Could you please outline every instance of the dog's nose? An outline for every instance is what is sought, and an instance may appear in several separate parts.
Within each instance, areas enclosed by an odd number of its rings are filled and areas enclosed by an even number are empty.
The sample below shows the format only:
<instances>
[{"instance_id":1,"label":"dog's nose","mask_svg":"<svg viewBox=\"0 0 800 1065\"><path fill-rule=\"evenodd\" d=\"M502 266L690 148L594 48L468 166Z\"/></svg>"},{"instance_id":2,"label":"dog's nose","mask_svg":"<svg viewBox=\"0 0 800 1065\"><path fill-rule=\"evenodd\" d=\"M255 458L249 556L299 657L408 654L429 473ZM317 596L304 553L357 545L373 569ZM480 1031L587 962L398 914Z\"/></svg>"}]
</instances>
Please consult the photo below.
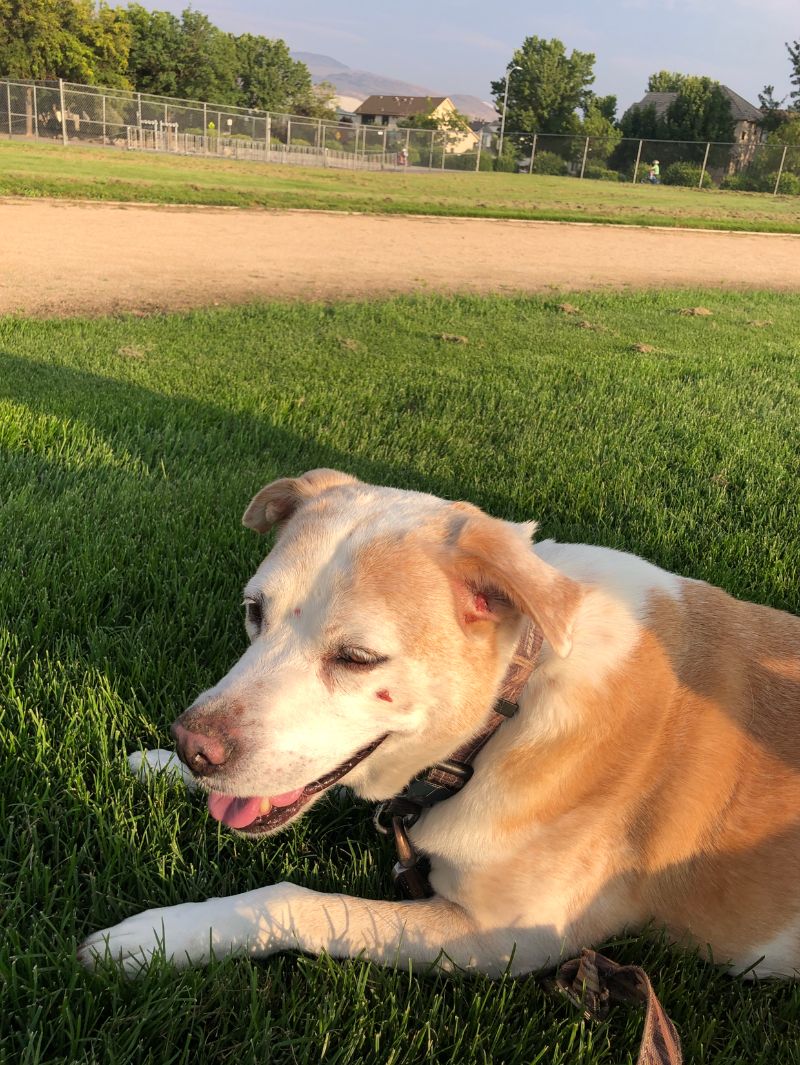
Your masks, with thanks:
<instances>
[{"instance_id":1,"label":"dog's nose","mask_svg":"<svg viewBox=\"0 0 800 1065\"><path fill-rule=\"evenodd\" d=\"M216 737L189 730L176 721L171 725L171 731L176 741L177 749L181 761L195 774L199 776L210 775L226 763L229 753L223 741Z\"/></svg>"}]
</instances>

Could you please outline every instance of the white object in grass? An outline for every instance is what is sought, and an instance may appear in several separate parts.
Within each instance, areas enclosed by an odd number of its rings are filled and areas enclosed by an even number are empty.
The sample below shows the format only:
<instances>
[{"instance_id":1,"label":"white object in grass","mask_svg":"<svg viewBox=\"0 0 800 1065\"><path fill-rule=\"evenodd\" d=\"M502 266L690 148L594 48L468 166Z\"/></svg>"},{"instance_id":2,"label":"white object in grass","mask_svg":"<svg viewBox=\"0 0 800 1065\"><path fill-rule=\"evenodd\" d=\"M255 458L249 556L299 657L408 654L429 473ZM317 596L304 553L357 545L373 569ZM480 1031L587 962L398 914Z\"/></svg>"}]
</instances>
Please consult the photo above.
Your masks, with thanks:
<instances>
[{"instance_id":1,"label":"white object in grass","mask_svg":"<svg viewBox=\"0 0 800 1065\"><path fill-rule=\"evenodd\" d=\"M190 791L197 786L191 773L179 759L176 752L165 749L152 749L144 751L134 751L128 757L128 763L132 772L145 782L150 774L165 773L175 780L181 780Z\"/></svg>"}]
</instances>

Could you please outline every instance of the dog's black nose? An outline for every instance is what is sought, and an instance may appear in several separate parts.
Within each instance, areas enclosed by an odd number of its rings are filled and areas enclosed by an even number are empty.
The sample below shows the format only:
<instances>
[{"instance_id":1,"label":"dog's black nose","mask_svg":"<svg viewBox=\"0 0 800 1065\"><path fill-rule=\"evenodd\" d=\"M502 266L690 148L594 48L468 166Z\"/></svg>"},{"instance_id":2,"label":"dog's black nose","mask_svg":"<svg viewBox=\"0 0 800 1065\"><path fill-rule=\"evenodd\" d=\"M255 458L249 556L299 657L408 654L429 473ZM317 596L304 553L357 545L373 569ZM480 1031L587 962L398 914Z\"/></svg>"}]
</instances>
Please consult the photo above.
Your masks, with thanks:
<instances>
[{"instance_id":1,"label":"dog's black nose","mask_svg":"<svg viewBox=\"0 0 800 1065\"><path fill-rule=\"evenodd\" d=\"M171 727L171 731L176 741L177 749L181 761L197 776L209 776L225 764L229 756L229 750L220 738L188 730L176 720Z\"/></svg>"}]
</instances>

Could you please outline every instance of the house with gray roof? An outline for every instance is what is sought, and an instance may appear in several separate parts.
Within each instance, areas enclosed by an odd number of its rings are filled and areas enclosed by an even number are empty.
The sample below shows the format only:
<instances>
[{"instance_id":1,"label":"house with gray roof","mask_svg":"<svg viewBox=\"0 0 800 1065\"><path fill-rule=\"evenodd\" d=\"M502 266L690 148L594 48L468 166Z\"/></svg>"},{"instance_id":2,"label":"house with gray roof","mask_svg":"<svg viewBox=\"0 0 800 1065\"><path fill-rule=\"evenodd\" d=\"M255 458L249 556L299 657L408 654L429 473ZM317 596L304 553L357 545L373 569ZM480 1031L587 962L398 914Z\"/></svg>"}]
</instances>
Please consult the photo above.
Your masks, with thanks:
<instances>
[{"instance_id":1,"label":"house with gray roof","mask_svg":"<svg viewBox=\"0 0 800 1065\"><path fill-rule=\"evenodd\" d=\"M749 143L757 143L763 139L763 132L760 124L763 117L761 111L727 86L721 85L720 87L729 100L734 124L734 138L736 142ZM647 92L641 100L631 106L628 110L653 108L657 118L662 118L677 96L677 92Z\"/></svg>"}]
</instances>

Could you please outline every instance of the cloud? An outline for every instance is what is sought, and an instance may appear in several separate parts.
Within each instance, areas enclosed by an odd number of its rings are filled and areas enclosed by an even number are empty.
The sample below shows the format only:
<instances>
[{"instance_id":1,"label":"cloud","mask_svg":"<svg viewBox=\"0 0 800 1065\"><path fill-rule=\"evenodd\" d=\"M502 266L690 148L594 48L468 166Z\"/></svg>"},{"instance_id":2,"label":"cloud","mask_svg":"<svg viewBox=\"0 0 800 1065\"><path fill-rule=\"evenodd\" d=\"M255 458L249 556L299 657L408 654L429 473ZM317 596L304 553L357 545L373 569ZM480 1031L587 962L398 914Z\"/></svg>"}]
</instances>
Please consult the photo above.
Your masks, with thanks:
<instances>
[{"instance_id":1,"label":"cloud","mask_svg":"<svg viewBox=\"0 0 800 1065\"><path fill-rule=\"evenodd\" d=\"M347 41L351 43L364 44L368 43L367 39L363 36L341 28L341 24L332 24L321 22L302 20L286 20L282 19L276 20L270 19L270 26L281 33L290 33L297 32L309 34L315 34L329 38Z\"/></svg>"},{"instance_id":2,"label":"cloud","mask_svg":"<svg viewBox=\"0 0 800 1065\"><path fill-rule=\"evenodd\" d=\"M433 34L437 39L478 49L510 56L515 47L506 42L475 32L453 28L449 28Z\"/></svg>"}]
</instances>

